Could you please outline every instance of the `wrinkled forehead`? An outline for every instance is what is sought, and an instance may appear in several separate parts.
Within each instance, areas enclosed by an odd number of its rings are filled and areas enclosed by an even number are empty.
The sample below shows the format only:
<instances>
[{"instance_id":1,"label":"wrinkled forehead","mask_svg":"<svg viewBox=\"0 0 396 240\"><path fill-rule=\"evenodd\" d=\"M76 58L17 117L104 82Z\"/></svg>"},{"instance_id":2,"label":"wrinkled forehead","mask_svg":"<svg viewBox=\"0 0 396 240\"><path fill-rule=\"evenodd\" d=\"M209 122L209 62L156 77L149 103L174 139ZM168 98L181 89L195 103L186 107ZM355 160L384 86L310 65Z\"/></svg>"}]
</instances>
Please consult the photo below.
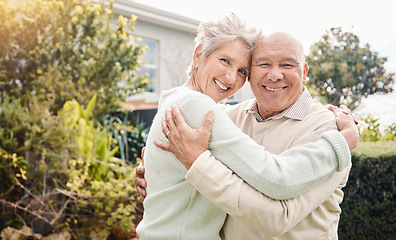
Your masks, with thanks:
<instances>
[{"instance_id":1,"label":"wrinkled forehead","mask_svg":"<svg viewBox=\"0 0 396 240\"><path fill-rule=\"evenodd\" d=\"M260 59L267 58L279 58L297 61L301 63L304 62L304 54L302 44L298 41L292 38L288 37L263 37L255 49L253 53L253 59L262 58Z\"/></svg>"}]
</instances>

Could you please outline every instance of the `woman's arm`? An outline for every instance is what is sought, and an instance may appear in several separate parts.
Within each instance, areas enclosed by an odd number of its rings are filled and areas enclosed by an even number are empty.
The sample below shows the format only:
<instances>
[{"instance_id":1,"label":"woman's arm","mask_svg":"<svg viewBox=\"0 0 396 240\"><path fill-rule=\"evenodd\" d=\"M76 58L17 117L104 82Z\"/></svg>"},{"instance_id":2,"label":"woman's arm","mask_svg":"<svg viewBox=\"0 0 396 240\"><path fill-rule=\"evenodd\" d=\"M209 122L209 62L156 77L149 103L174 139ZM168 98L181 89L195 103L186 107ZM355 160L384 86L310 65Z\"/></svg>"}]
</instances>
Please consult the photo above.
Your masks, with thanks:
<instances>
[{"instance_id":1,"label":"woman's arm","mask_svg":"<svg viewBox=\"0 0 396 240\"><path fill-rule=\"evenodd\" d=\"M286 200L274 200L266 196L249 185L221 163L210 156L210 152L208 150L198 158L186 175L186 179L202 194L213 203L232 216L258 230L274 236L283 234L291 229L330 197L347 175L351 167L349 167L340 172L336 172L330 177L307 192L294 198Z\"/></svg>"},{"instance_id":2,"label":"woman's arm","mask_svg":"<svg viewBox=\"0 0 396 240\"><path fill-rule=\"evenodd\" d=\"M278 156L266 152L264 148L256 143L235 126L225 113L218 109L215 103L202 98L197 101L187 101L181 108L181 113L177 107L172 108L173 115L167 114L165 121L168 128L165 132L171 131L167 138L171 144L162 144L156 141L156 145L166 150L170 150L182 161L190 156L189 152L198 142L196 138L188 144L184 144L190 135L182 131L194 131L187 124L199 129L203 117L208 110L213 110L215 114L214 121L209 148L213 156L235 172L240 177L261 192L275 199L288 199L305 192L332 174L336 169L341 170L350 164L350 154L348 146L345 141L340 135L337 141L333 142L323 138L307 148L295 148L285 152ZM334 131L335 136L340 133ZM183 115L186 121L184 122Z\"/></svg>"}]
</instances>

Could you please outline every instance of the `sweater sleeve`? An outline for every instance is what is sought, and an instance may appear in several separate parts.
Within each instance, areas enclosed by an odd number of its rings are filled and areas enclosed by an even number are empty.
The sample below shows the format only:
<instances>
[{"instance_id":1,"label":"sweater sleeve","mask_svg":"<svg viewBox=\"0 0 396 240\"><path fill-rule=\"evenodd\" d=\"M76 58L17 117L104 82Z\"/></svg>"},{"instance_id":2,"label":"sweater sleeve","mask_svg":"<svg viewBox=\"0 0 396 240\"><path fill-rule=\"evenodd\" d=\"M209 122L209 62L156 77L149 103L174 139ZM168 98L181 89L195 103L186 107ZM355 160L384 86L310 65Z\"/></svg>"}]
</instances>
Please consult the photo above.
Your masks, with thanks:
<instances>
[{"instance_id":1,"label":"sweater sleeve","mask_svg":"<svg viewBox=\"0 0 396 240\"><path fill-rule=\"evenodd\" d=\"M203 195L214 204L235 218L258 230L274 236L280 235L288 231L298 224L303 219L329 198L340 184L348 173L351 167L349 167L340 172L335 173L324 181L305 193L289 200L274 200L266 196L253 188L212 156L209 151L206 151L196 160L186 175L186 179Z\"/></svg>"},{"instance_id":2,"label":"sweater sleeve","mask_svg":"<svg viewBox=\"0 0 396 240\"><path fill-rule=\"evenodd\" d=\"M257 190L274 199L287 199L292 198L306 192L313 187L327 178L333 173L341 170L350 164L350 154L348 146L345 140L338 131L330 131L316 142L297 147L284 152L279 155L275 155L265 151L264 147L258 144L236 127L228 117L210 98L203 97L201 98L192 98L181 106L179 106L186 121L192 128L199 128L205 113L210 110L214 110L215 114L215 119L209 144L209 148L212 155Z\"/></svg>"}]
</instances>

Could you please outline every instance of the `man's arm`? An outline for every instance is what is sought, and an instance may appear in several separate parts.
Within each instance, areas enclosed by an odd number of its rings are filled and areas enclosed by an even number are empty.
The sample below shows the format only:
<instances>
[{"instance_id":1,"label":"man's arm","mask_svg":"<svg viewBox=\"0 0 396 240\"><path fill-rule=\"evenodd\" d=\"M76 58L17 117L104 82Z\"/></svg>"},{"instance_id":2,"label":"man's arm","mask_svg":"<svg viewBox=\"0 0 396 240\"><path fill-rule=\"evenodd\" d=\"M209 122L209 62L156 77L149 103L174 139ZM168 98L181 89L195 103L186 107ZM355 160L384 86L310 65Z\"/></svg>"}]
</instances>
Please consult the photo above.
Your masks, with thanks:
<instances>
[{"instance_id":1,"label":"man's arm","mask_svg":"<svg viewBox=\"0 0 396 240\"><path fill-rule=\"evenodd\" d=\"M257 191L241 179L225 166L210 156L210 152L208 150L196 160L186 175L186 179L202 194L209 200L216 205L232 216L259 230L271 235L279 235L288 231L292 228L330 197L349 171L349 167L341 172L337 172L327 179L306 193L292 199L286 200L274 200Z\"/></svg>"},{"instance_id":2,"label":"man's arm","mask_svg":"<svg viewBox=\"0 0 396 240\"><path fill-rule=\"evenodd\" d=\"M335 174L306 193L295 198L287 200L274 200L254 189L221 163L211 156L209 151L206 151L197 159L191 167L186 176L186 180L190 182L202 194L213 203L221 208L232 216L259 230L271 235L279 235L288 231L292 228L330 197L349 171L349 168Z\"/></svg>"},{"instance_id":3,"label":"man's arm","mask_svg":"<svg viewBox=\"0 0 396 240\"><path fill-rule=\"evenodd\" d=\"M335 106L330 109L334 111L337 119L337 125L339 125L339 129L345 138L350 140L348 142L350 149L354 148L357 144L358 137L358 133L356 127L350 124L351 118L347 116L349 114L341 114ZM146 195L145 189L146 185L144 178L144 168L141 163L137 168L137 174L135 179L135 183L137 187L137 191L140 194L142 201ZM170 145L170 143L166 143L158 141L155 144L165 150L179 153L179 158L182 159L183 153L170 149L175 146ZM209 122L214 120L212 115L209 119L207 115L203 122L209 121L206 126L210 127L212 123ZM191 158L189 163L183 163L191 166L196 158ZM168 128L163 128L163 132L167 132ZM163 122L163 126L166 126L164 118ZM192 150L194 148L185 148L188 150ZM183 155L188 157L188 153ZM190 132L193 129L189 129ZM179 148L178 151L181 149L183 148ZM143 159L143 152L142 157ZM185 167L188 168L190 167Z\"/></svg>"},{"instance_id":4,"label":"man's arm","mask_svg":"<svg viewBox=\"0 0 396 240\"><path fill-rule=\"evenodd\" d=\"M338 136L338 142L323 138L314 143L308 148L296 148L285 152L280 156L271 154L238 129L223 112L217 112L214 125L211 136L210 149L213 155L247 182L258 190L275 199L285 199L293 197L305 192L331 175L335 170L340 171L350 164L350 152L344 138L339 133L334 130L332 134ZM186 122L188 118L194 118L194 114L199 114L192 111L190 107L183 106L190 114L186 114L186 121L177 107L172 108L172 114L166 114L166 124L162 125L164 134L168 136L169 143L156 141L155 144L159 147L175 154L181 162L187 167L192 164L185 164L185 161L194 161L196 157L186 159L190 154L191 150L198 144L200 135L193 133L198 130L190 128Z\"/></svg>"},{"instance_id":5,"label":"man's arm","mask_svg":"<svg viewBox=\"0 0 396 240\"><path fill-rule=\"evenodd\" d=\"M135 185L141 201L143 202L147 194L146 190L147 184L144 177L145 170L144 163L144 157L145 147L143 147L141 153L141 157L142 161L141 162L136 168L135 181Z\"/></svg>"},{"instance_id":6,"label":"man's arm","mask_svg":"<svg viewBox=\"0 0 396 240\"><path fill-rule=\"evenodd\" d=\"M259 230L271 235L279 235L288 231L329 198L348 172L350 168L344 170L336 173L306 193L295 198L287 200L275 200L268 197L254 189L221 163L211 156L209 151L206 151L197 159L191 167L186 176L186 180L190 182L203 195L214 204L218 206L232 216ZM138 174L136 175L135 182L141 200L143 201L146 195L145 188L147 184L144 179L144 165L140 164L137 169Z\"/></svg>"}]
</instances>

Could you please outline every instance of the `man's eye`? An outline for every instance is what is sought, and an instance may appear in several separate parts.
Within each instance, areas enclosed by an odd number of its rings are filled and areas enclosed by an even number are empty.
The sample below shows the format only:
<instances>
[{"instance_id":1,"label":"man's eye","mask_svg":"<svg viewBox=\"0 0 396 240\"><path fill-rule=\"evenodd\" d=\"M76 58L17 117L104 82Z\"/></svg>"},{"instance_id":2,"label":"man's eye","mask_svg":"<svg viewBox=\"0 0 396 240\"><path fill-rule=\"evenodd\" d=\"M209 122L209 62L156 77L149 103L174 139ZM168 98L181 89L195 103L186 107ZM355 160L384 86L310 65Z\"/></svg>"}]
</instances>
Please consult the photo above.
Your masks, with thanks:
<instances>
[{"instance_id":1,"label":"man's eye","mask_svg":"<svg viewBox=\"0 0 396 240\"><path fill-rule=\"evenodd\" d=\"M258 65L256 66L263 67L267 67L270 65L267 63L260 63L255 65Z\"/></svg>"}]
</instances>

